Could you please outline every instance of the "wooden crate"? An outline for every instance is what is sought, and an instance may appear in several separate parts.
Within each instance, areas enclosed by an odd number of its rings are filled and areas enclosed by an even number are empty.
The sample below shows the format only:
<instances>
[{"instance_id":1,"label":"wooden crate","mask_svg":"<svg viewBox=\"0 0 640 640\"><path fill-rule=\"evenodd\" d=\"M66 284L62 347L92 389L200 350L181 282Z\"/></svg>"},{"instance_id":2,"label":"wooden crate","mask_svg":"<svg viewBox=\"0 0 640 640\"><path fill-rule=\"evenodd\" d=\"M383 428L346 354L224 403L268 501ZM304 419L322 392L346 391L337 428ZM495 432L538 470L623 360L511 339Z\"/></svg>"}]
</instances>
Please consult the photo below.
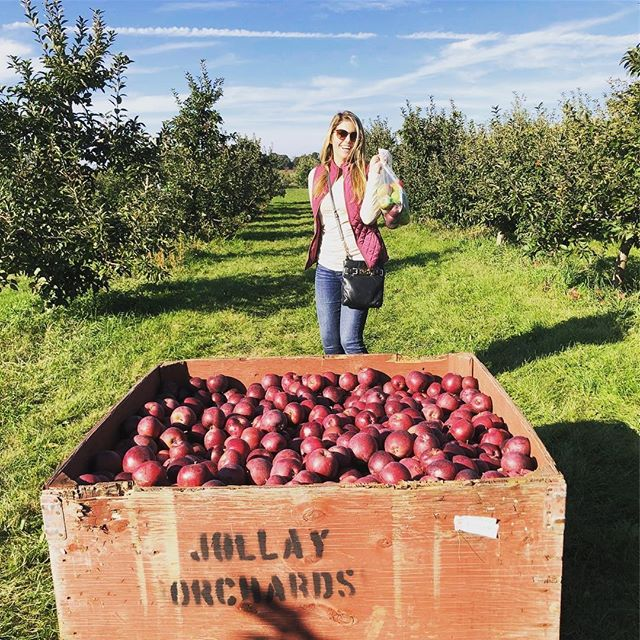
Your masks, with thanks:
<instances>
[{"instance_id":1,"label":"wooden crate","mask_svg":"<svg viewBox=\"0 0 640 640\"><path fill-rule=\"evenodd\" d=\"M85 640L276 640L558 639L566 484L534 430L487 369L472 354L452 354L436 358L419 360L383 355L253 359L195 360L165 364L154 369L129 392L88 435L45 485L41 502L50 555L61 638ZM354 371L368 365L392 375L418 369L441 375L448 371L477 376L481 390L493 397L495 413L503 416L512 433L529 437L540 468L525 477L484 481L409 483L403 486L346 486L334 484L295 487L139 488L123 482L80 487L71 479L86 471L91 457L100 449L113 447L122 421L155 395L162 382L223 372L249 384L268 372ZM496 531L469 532L477 523L495 525Z\"/></svg>"}]
</instances>

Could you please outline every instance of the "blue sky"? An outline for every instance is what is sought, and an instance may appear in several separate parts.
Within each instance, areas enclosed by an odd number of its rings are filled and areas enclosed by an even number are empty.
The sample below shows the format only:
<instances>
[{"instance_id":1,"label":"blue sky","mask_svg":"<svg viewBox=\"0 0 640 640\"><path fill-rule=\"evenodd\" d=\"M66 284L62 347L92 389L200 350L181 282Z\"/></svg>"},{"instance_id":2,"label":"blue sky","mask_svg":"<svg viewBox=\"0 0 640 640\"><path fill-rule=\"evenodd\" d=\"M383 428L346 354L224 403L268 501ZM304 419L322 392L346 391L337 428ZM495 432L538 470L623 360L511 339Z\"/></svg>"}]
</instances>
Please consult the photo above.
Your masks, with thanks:
<instances>
[{"instance_id":1,"label":"blue sky","mask_svg":"<svg viewBox=\"0 0 640 640\"><path fill-rule=\"evenodd\" d=\"M492 105L509 106L515 92L524 96L532 106L542 102L552 110L564 94L579 89L598 98L607 90L609 78L625 77L619 62L626 49L640 41L640 3L636 0L526 0L477 1L363 0L63 0L71 25L79 14L89 18L91 8L103 9L107 24L119 32L114 51L122 51L134 60L128 71L127 107L132 114L138 114L152 132L177 109L170 90L185 92L184 71L198 74L200 58L206 60L211 76L224 78L224 95L218 105L227 130L259 137L264 147L293 156L318 150L331 116L340 109L352 109L366 122L379 115L388 119L394 129L401 125L403 104L424 105L431 94L443 106L452 98L465 114L479 122L488 119ZM0 83L11 83L12 77L6 66L6 55L13 53L26 57L38 55L31 32L25 26L20 0L0 0ZM96 96L96 104L106 110L105 98Z\"/></svg>"}]
</instances>

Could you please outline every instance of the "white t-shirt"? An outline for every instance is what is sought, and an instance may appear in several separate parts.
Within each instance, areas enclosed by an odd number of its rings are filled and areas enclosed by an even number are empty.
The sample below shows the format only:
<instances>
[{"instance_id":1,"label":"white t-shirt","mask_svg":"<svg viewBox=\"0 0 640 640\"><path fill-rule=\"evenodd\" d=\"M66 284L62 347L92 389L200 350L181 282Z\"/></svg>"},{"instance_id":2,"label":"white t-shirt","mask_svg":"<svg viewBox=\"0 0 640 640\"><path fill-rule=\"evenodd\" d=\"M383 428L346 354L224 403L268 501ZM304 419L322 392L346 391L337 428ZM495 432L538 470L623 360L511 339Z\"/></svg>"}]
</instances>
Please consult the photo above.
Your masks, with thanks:
<instances>
[{"instance_id":1,"label":"white t-shirt","mask_svg":"<svg viewBox=\"0 0 640 640\"><path fill-rule=\"evenodd\" d=\"M324 267L336 271L342 271L344 260L346 256L344 245L340 236L331 198L331 194L327 193L320 203L320 219L322 230L318 263ZM354 234L348 219L344 190L344 180L342 175L332 184L332 191L345 242L348 248L350 257L355 260L365 260L357 246ZM366 224L372 224L381 212L377 205L376 190L382 179L381 174L370 172L367 181L362 205L360 211L361 220ZM313 183L315 168L309 172L308 181L309 199L312 203Z\"/></svg>"}]
</instances>

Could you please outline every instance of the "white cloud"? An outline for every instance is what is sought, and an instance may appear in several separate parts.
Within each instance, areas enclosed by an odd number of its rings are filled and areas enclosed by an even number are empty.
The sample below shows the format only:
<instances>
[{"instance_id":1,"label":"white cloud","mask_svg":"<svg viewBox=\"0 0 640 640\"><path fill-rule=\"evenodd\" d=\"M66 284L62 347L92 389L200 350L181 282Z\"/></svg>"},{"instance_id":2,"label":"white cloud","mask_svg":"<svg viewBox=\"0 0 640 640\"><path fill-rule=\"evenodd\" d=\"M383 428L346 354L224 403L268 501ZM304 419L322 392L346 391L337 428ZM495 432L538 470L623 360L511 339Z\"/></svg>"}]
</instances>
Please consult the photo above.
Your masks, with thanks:
<instances>
[{"instance_id":1,"label":"white cloud","mask_svg":"<svg viewBox=\"0 0 640 640\"><path fill-rule=\"evenodd\" d=\"M129 50L130 55L142 55L163 53L171 51L190 49L199 49L207 47L219 46L221 42L217 41L196 40L196 41L170 42L150 47Z\"/></svg>"},{"instance_id":2,"label":"white cloud","mask_svg":"<svg viewBox=\"0 0 640 640\"><path fill-rule=\"evenodd\" d=\"M341 89L349 86L353 82L350 78L322 75L311 77L310 85L321 90L330 89Z\"/></svg>"},{"instance_id":3,"label":"white cloud","mask_svg":"<svg viewBox=\"0 0 640 640\"><path fill-rule=\"evenodd\" d=\"M617 70L617 62L623 51L637 41L637 34L609 36L590 32L592 27L621 18L619 13L595 19L554 24L544 28L515 34L493 33L457 33L450 31L423 32L429 37L414 38L405 47L415 52L406 56L405 74L401 76L382 75L366 80L354 72L354 78L345 77L353 66L343 66L340 76L316 75L299 82L288 81L276 86L265 79L256 84L227 84L218 106L228 131L238 131L246 135L256 134L265 146L271 145L278 152L298 155L318 148L330 118L338 110L348 107L366 119L381 115L389 118L392 128L400 125L400 109L407 98L414 104L422 104L428 95L433 94L438 105L447 106L449 97L470 117L480 121L489 116L491 106L497 104L508 109L515 92L528 98L531 105L543 101L548 108L554 108L563 94L579 88L595 96L606 89L608 76ZM126 99L125 105L132 114L140 113L151 131L157 130L162 121L176 113L178 107L170 95L137 95ZM209 42L200 29L168 33L153 31L141 34L183 38L166 44L194 44ZM423 48L431 53L429 60L420 56L420 40L442 40L435 47ZM232 64L238 61L221 54L208 63ZM349 65L358 65L358 56L350 56Z\"/></svg>"},{"instance_id":4,"label":"white cloud","mask_svg":"<svg viewBox=\"0 0 640 640\"><path fill-rule=\"evenodd\" d=\"M439 56L403 75L380 80L356 95L374 95L374 91L380 93L398 91L417 84L427 78L461 69L480 66L494 70L549 68L554 70L566 64L568 60L587 61L600 58L605 54L613 54L624 51L625 47L634 44L637 34L618 36L596 35L579 30L616 20L630 12L619 12L615 14L594 19L555 24L543 29L513 35L481 34L458 34L472 37L459 39L443 48ZM575 86L572 78L566 78L565 83Z\"/></svg>"},{"instance_id":5,"label":"white cloud","mask_svg":"<svg viewBox=\"0 0 640 640\"><path fill-rule=\"evenodd\" d=\"M497 39L501 35L498 33L474 34L475 33L461 33L441 31L431 31L427 32L418 32L402 35L398 35L397 37L402 39L419 40L472 40L477 41Z\"/></svg>"},{"instance_id":6,"label":"white cloud","mask_svg":"<svg viewBox=\"0 0 640 640\"><path fill-rule=\"evenodd\" d=\"M356 55L351 55L349 60L349 64L354 67L359 67L359 63L358 56Z\"/></svg>"},{"instance_id":7,"label":"white cloud","mask_svg":"<svg viewBox=\"0 0 640 640\"><path fill-rule=\"evenodd\" d=\"M316 39L368 39L376 37L376 34L367 32L353 33L346 32L340 33L305 32L291 31L261 31L242 29L229 29L182 27L112 27L120 36L152 36L201 38L206 37L269 38Z\"/></svg>"},{"instance_id":8,"label":"white cloud","mask_svg":"<svg viewBox=\"0 0 640 640\"><path fill-rule=\"evenodd\" d=\"M178 108L176 101L173 95L169 94L155 95L151 94L149 95L128 95L123 101L122 106L128 110L129 114L133 115L160 114L163 119L177 112ZM93 101L93 105L96 111L104 113L113 109L108 97L104 95L98 94ZM143 120L149 127L149 123L145 117ZM179 94L181 99L187 96Z\"/></svg>"},{"instance_id":9,"label":"white cloud","mask_svg":"<svg viewBox=\"0 0 640 640\"><path fill-rule=\"evenodd\" d=\"M224 66L242 64L247 62L233 53L228 53L217 57L208 59L206 60L206 64L209 69L212 69Z\"/></svg>"},{"instance_id":10,"label":"white cloud","mask_svg":"<svg viewBox=\"0 0 640 640\"><path fill-rule=\"evenodd\" d=\"M14 71L8 68L7 67L9 55L14 55L24 57L31 53L31 48L25 44L6 38L0 37L0 81L6 81L15 78Z\"/></svg>"},{"instance_id":11,"label":"white cloud","mask_svg":"<svg viewBox=\"0 0 640 640\"><path fill-rule=\"evenodd\" d=\"M17 21L15 22L0 24L0 29L5 30L20 30L27 29L31 28L31 24L27 22L21 21Z\"/></svg>"}]
</instances>

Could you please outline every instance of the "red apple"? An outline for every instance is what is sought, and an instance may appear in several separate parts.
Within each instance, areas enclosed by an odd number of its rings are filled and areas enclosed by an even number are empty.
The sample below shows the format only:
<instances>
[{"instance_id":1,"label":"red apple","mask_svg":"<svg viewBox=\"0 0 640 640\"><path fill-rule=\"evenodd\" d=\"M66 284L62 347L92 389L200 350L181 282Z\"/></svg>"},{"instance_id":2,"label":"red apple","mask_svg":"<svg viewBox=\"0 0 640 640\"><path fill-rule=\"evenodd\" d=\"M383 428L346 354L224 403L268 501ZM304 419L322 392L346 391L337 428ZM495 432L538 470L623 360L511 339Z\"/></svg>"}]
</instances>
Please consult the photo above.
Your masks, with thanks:
<instances>
[{"instance_id":1,"label":"red apple","mask_svg":"<svg viewBox=\"0 0 640 640\"><path fill-rule=\"evenodd\" d=\"M439 406L435 404L429 404L424 406L422 410L423 417L428 421L432 421L441 420L445 417L445 413L444 409Z\"/></svg>"},{"instance_id":2,"label":"red apple","mask_svg":"<svg viewBox=\"0 0 640 640\"><path fill-rule=\"evenodd\" d=\"M510 453L519 453L528 456L531 454L531 448L529 438L522 436L514 436L504 442L502 446L502 455Z\"/></svg>"},{"instance_id":3,"label":"red apple","mask_svg":"<svg viewBox=\"0 0 640 640\"><path fill-rule=\"evenodd\" d=\"M281 431L285 430L288 424L288 418L281 410L275 409L266 411L262 416L259 423L259 427L262 431L271 432Z\"/></svg>"},{"instance_id":4,"label":"red apple","mask_svg":"<svg viewBox=\"0 0 640 640\"><path fill-rule=\"evenodd\" d=\"M395 431L408 431L408 429L414 425L415 419L408 413L403 410L390 416L388 420L388 426L390 430Z\"/></svg>"},{"instance_id":5,"label":"red apple","mask_svg":"<svg viewBox=\"0 0 640 640\"><path fill-rule=\"evenodd\" d=\"M152 416L161 419L165 417L165 410L163 405L159 402L153 401L145 403L142 412L145 415Z\"/></svg>"},{"instance_id":6,"label":"red apple","mask_svg":"<svg viewBox=\"0 0 640 640\"><path fill-rule=\"evenodd\" d=\"M291 480L304 466L302 460L287 457L279 459L274 458L271 470L271 475L284 477L288 480Z\"/></svg>"},{"instance_id":7,"label":"red apple","mask_svg":"<svg viewBox=\"0 0 640 640\"><path fill-rule=\"evenodd\" d=\"M487 411L492 411L493 407L492 401L491 397L485 394L479 392L470 399L469 404L472 406L476 413Z\"/></svg>"},{"instance_id":8,"label":"red apple","mask_svg":"<svg viewBox=\"0 0 640 640\"><path fill-rule=\"evenodd\" d=\"M168 448L177 442L186 441L187 437L186 433L178 427L172 427L174 426L166 428L160 435L159 440Z\"/></svg>"},{"instance_id":9,"label":"red apple","mask_svg":"<svg viewBox=\"0 0 640 640\"><path fill-rule=\"evenodd\" d=\"M210 393L223 393L228 390L229 385L229 381L227 377L223 374L216 374L207 378L206 382L206 386Z\"/></svg>"},{"instance_id":10,"label":"red apple","mask_svg":"<svg viewBox=\"0 0 640 640\"><path fill-rule=\"evenodd\" d=\"M192 408L185 405L181 405L172 412L170 416L170 425L181 425L185 428L191 427L197 420L196 415Z\"/></svg>"},{"instance_id":11,"label":"red apple","mask_svg":"<svg viewBox=\"0 0 640 640\"><path fill-rule=\"evenodd\" d=\"M303 456L309 455L313 451L317 449L323 449L324 445L319 437L309 436L302 441L300 445L300 451Z\"/></svg>"},{"instance_id":12,"label":"red apple","mask_svg":"<svg viewBox=\"0 0 640 640\"><path fill-rule=\"evenodd\" d=\"M265 398L265 388L259 383L251 383L247 388L246 397L255 399L255 400L259 401Z\"/></svg>"},{"instance_id":13,"label":"red apple","mask_svg":"<svg viewBox=\"0 0 640 640\"><path fill-rule=\"evenodd\" d=\"M348 468L351 464L353 459L353 455L351 451L348 447L337 445L329 447L328 451L332 452L335 456L338 462L339 466L339 471L342 471Z\"/></svg>"},{"instance_id":14,"label":"red apple","mask_svg":"<svg viewBox=\"0 0 640 640\"><path fill-rule=\"evenodd\" d=\"M219 469L218 474L218 479L222 481L226 485L242 485L246 484L246 475L245 468L239 464L229 464Z\"/></svg>"},{"instance_id":15,"label":"red apple","mask_svg":"<svg viewBox=\"0 0 640 640\"><path fill-rule=\"evenodd\" d=\"M452 394L448 392L442 392L436 399L436 406L443 408L446 411L453 411L458 408L460 404L459 400Z\"/></svg>"},{"instance_id":16,"label":"red apple","mask_svg":"<svg viewBox=\"0 0 640 640\"><path fill-rule=\"evenodd\" d=\"M455 480L476 480L481 478L481 474L478 470L467 468L463 468L456 473Z\"/></svg>"},{"instance_id":17,"label":"red apple","mask_svg":"<svg viewBox=\"0 0 640 640\"><path fill-rule=\"evenodd\" d=\"M426 389L429 383L429 378L419 371L414 370L408 373L406 377L406 386L407 390L411 393L418 392L422 391Z\"/></svg>"},{"instance_id":18,"label":"red apple","mask_svg":"<svg viewBox=\"0 0 640 640\"><path fill-rule=\"evenodd\" d=\"M145 487L154 486L163 486L169 483L166 471L160 462L154 460L150 460L139 465L132 474L132 479L137 485Z\"/></svg>"},{"instance_id":19,"label":"red apple","mask_svg":"<svg viewBox=\"0 0 640 640\"><path fill-rule=\"evenodd\" d=\"M370 388L376 384L379 378L379 372L374 369L370 367L365 367L358 370L357 377L358 383L364 387Z\"/></svg>"},{"instance_id":20,"label":"red apple","mask_svg":"<svg viewBox=\"0 0 640 640\"><path fill-rule=\"evenodd\" d=\"M416 480L421 478L424 473L424 469L421 463L417 458L413 457L407 457L399 460L400 464L401 464L407 468L410 474L410 480Z\"/></svg>"},{"instance_id":21,"label":"red apple","mask_svg":"<svg viewBox=\"0 0 640 640\"><path fill-rule=\"evenodd\" d=\"M403 430L397 430L391 432L386 438L384 444L384 450L392 455L397 461L412 454L414 442L414 436ZM403 414L395 414L399 416Z\"/></svg>"},{"instance_id":22,"label":"red apple","mask_svg":"<svg viewBox=\"0 0 640 640\"><path fill-rule=\"evenodd\" d=\"M305 421L309 412L306 407L297 402L290 402L284 407L283 412L289 419L290 425L299 425Z\"/></svg>"},{"instance_id":23,"label":"red apple","mask_svg":"<svg viewBox=\"0 0 640 640\"><path fill-rule=\"evenodd\" d=\"M388 451L384 450L385 451L380 450L373 453L368 461L368 468L370 473L377 476L384 466L390 462L394 462L394 457Z\"/></svg>"},{"instance_id":24,"label":"red apple","mask_svg":"<svg viewBox=\"0 0 640 640\"><path fill-rule=\"evenodd\" d=\"M411 479L410 470L399 462L390 462L378 473L380 481L386 484L393 485L403 481L407 481Z\"/></svg>"},{"instance_id":25,"label":"red apple","mask_svg":"<svg viewBox=\"0 0 640 640\"><path fill-rule=\"evenodd\" d=\"M307 420L311 422L316 421L322 423L325 417L331 414L331 410L326 406L318 404L312 408L307 416Z\"/></svg>"},{"instance_id":26,"label":"red apple","mask_svg":"<svg viewBox=\"0 0 640 640\"><path fill-rule=\"evenodd\" d=\"M357 428L361 430L377 421L376 416L372 412L367 410L360 411L355 417L354 423Z\"/></svg>"},{"instance_id":27,"label":"red apple","mask_svg":"<svg viewBox=\"0 0 640 640\"><path fill-rule=\"evenodd\" d=\"M281 387L281 377L274 373L267 373L262 377L261 382L262 387L266 390L270 387Z\"/></svg>"},{"instance_id":28,"label":"red apple","mask_svg":"<svg viewBox=\"0 0 640 640\"><path fill-rule=\"evenodd\" d=\"M287 439L282 433L276 432L267 432L262 438L260 442L261 447L272 453L278 452L286 448L287 444Z\"/></svg>"},{"instance_id":29,"label":"red apple","mask_svg":"<svg viewBox=\"0 0 640 640\"><path fill-rule=\"evenodd\" d=\"M330 451L323 449L315 449L308 454L305 461L305 466L308 471L315 473L322 477L323 479L332 480L337 477L339 468L339 462L337 456Z\"/></svg>"},{"instance_id":30,"label":"red apple","mask_svg":"<svg viewBox=\"0 0 640 640\"><path fill-rule=\"evenodd\" d=\"M130 448L125 454L122 461L122 469L124 472L133 473L139 466L145 462L156 459L150 447L137 445Z\"/></svg>"},{"instance_id":31,"label":"red apple","mask_svg":"<svg viewBox=\"0 0 640 640\"><path fill-rule=\"evenodd\" d=\"M440 447L440 440L434 433L426 433L421 435L417 436L413 444L413 454L419 457L424 453Z\"/></svg>"},{"instance_id":32,"label":"red apple","mask_svg":"<svg viewBox=\"0 0 640 640\"><path fill-rule=\"evenodd\" d=\"M356 387L358 383L358 380L354 373L346 372L339 376L338 382L338 386L348 392L353 391Z\"/></svg>"},{"instance_id":33,"label":"red apple","mask_svg":"<svg viewBox=\"0 0 640 640\"><path fill-rule=\"evenodd\" d=\"M359 432L350 439L348 445L353 453L354 457L367 463L374 452L378 450L378 446L376 438L369 434L364 432Z\"/></svg>"},{"instance_id":34,"label":"red apple","mask_svg":"<svg viewBox=\"0 0 640 640\"><path fill-rule=\"evenodd\" d=\"M292 482L296 484L305 485L321 483L323 480L323 478L317 474L309 471L305 469L301 469L293 478Z\"/></svg>"},{"instance_id":35,"label":"red apple","mask_svg":"<svg viewBox=\"0 0 640 640\"><path fill-rule=\"evenodd\" d=\"M456 418L449 423L449 432L458 442L467 442L473 438L475 431L475 429L470 420L466 420L463 418Z\"/></svg>"},{"instance_id":36,"label":"red apple","mask_svg":"<svg viewBox=\"0 0 640 640\"><path fill-rule=\"evenodd\" d=\"M433 382L427 387L426 392L427 396L436 399L442 392L442 388L439 382Z\"/></svg>"},{"instance_id":37,"label":"red apple","mask_svg":"<svg viewBox=\"0 0 640 640\"><path fill-rule=\"evenodd\" d=\"M493 427L487 430L487 432L482 435L480 442L481 444L488 443L493 444L500 447L512 436L507 430Z\"/></svg>"},{"instance_id":38,"label":"red apple","mask_svg":"<svg viewBox=\"0 0 640 640\"><path fill-rule=\"evenodd\" d=\"M535 470L537 466L535 459L534 459L527 455L521 453L511 452L503 454L501 461L501 471L508 473L513 472L519 473L524 470Z\"/></svg>"},{"instance_id":39,"label":"red apple","mask_svg":"<svg viewBox=\"0 0 640 640\"><path fill-rule=\"evenodd\" d=\"M475 377L471 376L464 376L461 381L462 389L478 389L479 387L478 381Z\"/></svg>"},{"instance_id":40,"label":"red apple","mask_svg":"<svg viewBox=\"0 0 640 640\"><path fill-rule=\"evenodd\" d=\"M176 482L179 487L201 487L207 480L211 480L211 475L208 468L199 462L198 464L189 464L181 468L176 479Z\"/></svg>"},{"instance_id":41,"label":"red apple","mask_svg":"<svg viewBox=\"0 0 640 640\"><path fill-rule=\"evenodd\" d=\"M459 394L462 389L462 376L454 373L449 372L444 375L441 382L441 386L444 391L453 394Z\"/></svg>"},{"instance_id":42,"label":"red apple","mask_svg":"<svg viewBox=\"0 0 640 640\"><path fill-rule=\"evenodd\" d=\"M253 484L260 486L266 484L271 472L272 466L272 462L264 458L257 457L247 461L246 466L248 472L249 478Z\"/></svg>"},{"instance_id":43,"label":"red apple","mask_svg":"<svg viewBox=\"0 0 640 640\"><path fill-rule=\"evenodd\" d=\"M187 441L176 441L169 449L169 455L170 459L175 459L183 457L193 453L193 448L192 444Z\"/></svg>"},{"instance_id":44,"label":"red apple","mask_svg":"<svg viewBox=\"0 0 640 640\"><path fill-rule=\"evenodd\" d=\"M440 460L436 459L425 467L425 474L431 478L434 478L444 480L452 480L455 478L457 471L453 462L449 460L443 459Z\"/></svg>"},{"instance_id":45,"label":"red apple","mask_svg":"<svg viewBox=\"0 0 640 640\"><path fill-rule=\"evenodd\" d=\"M227 451L234 450L238 451L241 455L244 461L245 461L251 449L248 443L243 439L239 437L229 437L225 442L225 446ZM279 436L281 434L274 434Z\"/></svg>"}]
</instances>

